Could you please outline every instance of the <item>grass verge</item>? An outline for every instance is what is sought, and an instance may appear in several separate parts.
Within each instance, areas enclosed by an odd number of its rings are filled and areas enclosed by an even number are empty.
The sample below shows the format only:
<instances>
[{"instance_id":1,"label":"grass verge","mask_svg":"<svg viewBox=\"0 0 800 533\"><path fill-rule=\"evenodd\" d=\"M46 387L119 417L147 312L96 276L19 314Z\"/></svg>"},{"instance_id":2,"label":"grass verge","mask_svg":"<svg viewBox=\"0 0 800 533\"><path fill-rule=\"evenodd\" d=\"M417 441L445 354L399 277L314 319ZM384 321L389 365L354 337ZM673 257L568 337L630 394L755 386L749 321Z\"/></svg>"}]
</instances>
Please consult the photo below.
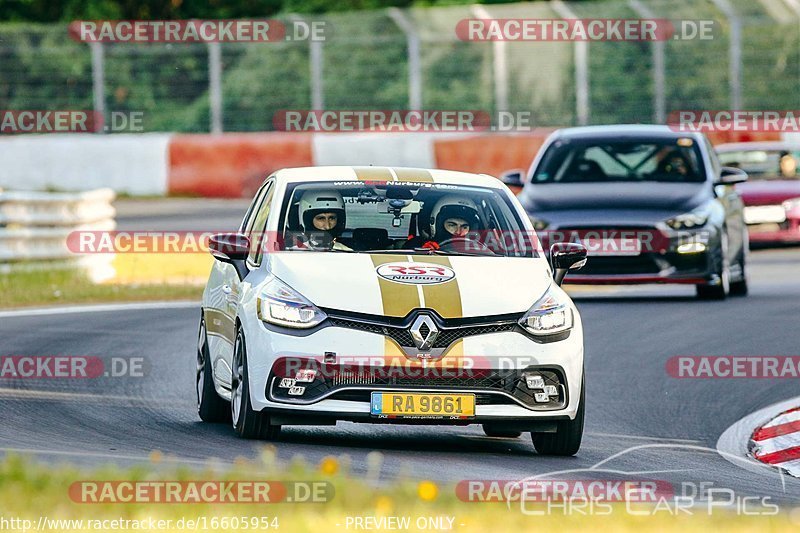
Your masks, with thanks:
<instances>
[{"instance_id":1,"label":"grass verge","mask_svg":"<svg viewBox=\"0 0 800 533\"><path fill-rule=\"evenodd\" d=\"M66 269L43 270L17 270L7 273L0 273L0 308L11 308L63 304L94 303L104 303L118 301L178 300L185 299L199 301L202 295L202 287L194 284L94 284L81 271Z\"/></svg>"},{"instance_id":2,"label":"grass verge","mask_svg":"<svg viewBox=\"0 0 800 533\"><path fill-rule=\"evenodd\" d=\"M267 445L256 461L236 460L234 466L219 473L219 465L192 469L168 467L160 451L151 453L151 464L124 469L105 467L88 473L68 466L43 466L15 456L9 456L0 461L0 502L3 519L29 520L26 524L17 521L18 529L35 530L44 516L46 528L52 531L75 531L125 529L148 529L154 531L223 531L257 529L278 529L295 532L375 530L447 530L468 532L503 531L682 531L797 531L796 514L784 512L771 516L743 516L718 508L711 516L700 509L694 514L674 514L664 510L633 516L622 503L615 504L608 514L565 513L559 508L539 516L521 512L518 504L462 502L457 496L453 486L407 480L377 486L348 474L348 456L326 457L317 465L309 465L300 458L279 467L275 450ZM324 482L330 498L327 502L308 503L100 503L82 503L84 482L97 483L111 480L151 483L161 481L181 482L232 481L238 480L279 482L287 488L291 482ZM136 520L139 525L115 526L112 520ZM141 526L142 521L164 520L160 525ZM371 527L356 527L358 517ZM546 509L541 506L528 506L528 511ZM195 520L195 527L187 527L187 520ZM396 527L406 519L408 527Z\"/></svg>"}]
</instances>

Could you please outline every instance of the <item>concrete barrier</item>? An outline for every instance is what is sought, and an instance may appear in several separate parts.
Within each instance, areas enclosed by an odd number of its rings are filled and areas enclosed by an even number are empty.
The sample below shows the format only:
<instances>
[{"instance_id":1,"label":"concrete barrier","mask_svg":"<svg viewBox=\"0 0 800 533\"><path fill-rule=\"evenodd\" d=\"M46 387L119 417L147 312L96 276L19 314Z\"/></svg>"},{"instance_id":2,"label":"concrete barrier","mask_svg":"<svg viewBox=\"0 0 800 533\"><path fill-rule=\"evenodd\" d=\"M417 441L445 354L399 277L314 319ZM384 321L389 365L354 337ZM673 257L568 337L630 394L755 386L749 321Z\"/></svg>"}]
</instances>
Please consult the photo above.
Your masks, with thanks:
<instances>
[{"instance_id":1,"label":"concrete barrier","mask_svg":"<svg viewBox=\"0 0 800 533\"><path fill-rule=\"evenodd\" d=\"M311 133L269 133L206 135L175 135L169 147L169 194L186 194L213 197L239 197L252 195L270 172L286 167L313 166Z\"/></svg>"},{"instance_id":2,"label":"concrete barrier","mask_svg":"<svg viewBox=\"0 0 800 533\"><path fill-rule=\"evenodd\" d=\"M319 165L379 165L441 168L498 175L512 168L527 169L546 138L554 129L540 129L529 133L288 133L284 132L209 134L28 135L0 138L0 186L10 189L37 190L55 189L76 191L107 187L119 193L154 195L174 194L213 197L250 197L269 173L280 168ZM798 135L773 133L724 131L709 134L712 143L786 139L797 140Z\"/></svg>"},{"instance_id":3,"label":"concrete barrier","mask_svg":"<svg viewBox=\"0 0 800 533\"><path fill-rule=\"evenodd\" d=\"M162 195L167 192L168 148L171 134L121 134L107 135L85 134L49 134L0 137L0 187L21 190L47 190L80 191L106 187L118 192L140 195Z\"/></svg>"},{"instance_id":4,"label":"concrete barrier","mask_svg":"<svg viewBox=\"0 0 800 533\"><path fill-rule=\"evenodd\" d=\"M493 176L499 176L502 172L517 168L528 169L535 155L547 137L553 130L541 129L527 134L487 134L450 139L438 140L434 141L435 164L437 168L489 174Z\"/></svg>"}]
</instances>

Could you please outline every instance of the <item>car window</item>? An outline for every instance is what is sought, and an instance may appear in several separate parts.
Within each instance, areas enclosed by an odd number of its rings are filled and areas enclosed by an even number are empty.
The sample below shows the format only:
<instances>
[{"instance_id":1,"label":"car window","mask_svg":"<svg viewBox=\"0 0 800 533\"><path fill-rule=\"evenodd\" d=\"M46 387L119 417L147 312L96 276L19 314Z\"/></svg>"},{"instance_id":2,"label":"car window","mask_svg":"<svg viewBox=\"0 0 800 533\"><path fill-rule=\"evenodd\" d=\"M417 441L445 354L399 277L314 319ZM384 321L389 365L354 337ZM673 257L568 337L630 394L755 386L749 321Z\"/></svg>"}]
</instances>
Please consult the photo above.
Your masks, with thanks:
<instances>
[{"instance_id":1,"label":"car window","mask_svg":"<svg viewBox=\"0 0 800 533\"><path fill-rule=\"evenodd\" d=\"M739 168L747 172L751 179L799 179L798 165L800 167L800 150L749 150L727 151L719 154L719 158L723 165Z\"/></svg>"},{"instance_id":2,"label":"car window","mask_svg":"<svg viewBox=\"0 0 800 533\"><path fill-rule=\"evenodd\" d=\"M244 217L238 232L247 234L252 230L252 226L254 219L254 213L256 213L268 189L270 184L269 182L265 182L259 189L249 207Z\"/></svg>"},{"instance_id":3,"label":"car window","mask_svg":"<svg viewBox=\"0 0 800 533\"><path fill-rule=\"evenodd\" d=\"M251 241L251 248L248 260L252 265L260 265L263 250L262 245L266 232L266 224L270 211L271 201L273 196L274 186L273 188L274 180L267 183L262 201L256 213L252 218L252 223L247 233L250 237Z\"/></svg>"},{"instance_id":4,"label":"car window","mask_svg":"<svg viewBox=\"0 0 800 533\"><path fill-rule=\"evenodd\" d=\"M628 140L589 139L559 140L550 145L534 173L532 180L533 184L558 183L576 183L617 181L636 182L654 181L677 182L701 182L705 180L699 148L692 138L670 138L638 139Z\"/></svg>"},{"instance_id":5,"label":"car window","mask_svg":"<svg viewBox=\"0 0 800 533\"><path fill-rule=\"evenodd\" d=\"M355 181L351 182L315 182L291 184L287 187L280 221L284 251L328 251L367 252L454 255L466 253L470 255L486 255L537 256L538 242L519 217L510 194L497 188L428 183L368 182Z\"/></svg>"}]
</instances>

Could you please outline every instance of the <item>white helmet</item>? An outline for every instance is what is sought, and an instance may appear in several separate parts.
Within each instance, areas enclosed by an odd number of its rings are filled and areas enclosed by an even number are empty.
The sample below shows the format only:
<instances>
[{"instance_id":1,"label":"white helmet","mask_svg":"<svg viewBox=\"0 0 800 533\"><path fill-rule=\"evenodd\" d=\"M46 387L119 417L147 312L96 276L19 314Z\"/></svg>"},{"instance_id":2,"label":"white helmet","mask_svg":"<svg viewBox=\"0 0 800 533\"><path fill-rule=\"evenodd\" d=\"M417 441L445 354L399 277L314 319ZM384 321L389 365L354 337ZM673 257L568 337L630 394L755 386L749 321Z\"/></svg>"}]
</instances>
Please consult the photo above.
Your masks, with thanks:
<instances>
[{"instance_id":1,"label":"white helmet","mask_svg":"<svg viewBox=\"0 0 800 533\"><path fill-rule=\"evenodd\" d=\"M441 237L449 237L444 232L444 222L450 218L461 218L467 221L470 225L470 230L477 230L481 224L478 207L472 200L464 196L458 195L445 195L437 201L430 213L430 228L431 234L434 238Z\"/></svg>"},{"instance_id":2,"label":"white helmet","mask_svg":"<svg viewBox=\"0 0 800 533\"><path fill-rule=\"evenodd\" d=\"M298 212L300 224L303 226L304 231L309 231L314 230L313 219L317 214L331 212L336 213L338 218L336 227L330 232L339 235L345 226L345 208L343 199L340 193L336 190L314 189L304 192L300 199Z\"/></svg>"}]
</instances>

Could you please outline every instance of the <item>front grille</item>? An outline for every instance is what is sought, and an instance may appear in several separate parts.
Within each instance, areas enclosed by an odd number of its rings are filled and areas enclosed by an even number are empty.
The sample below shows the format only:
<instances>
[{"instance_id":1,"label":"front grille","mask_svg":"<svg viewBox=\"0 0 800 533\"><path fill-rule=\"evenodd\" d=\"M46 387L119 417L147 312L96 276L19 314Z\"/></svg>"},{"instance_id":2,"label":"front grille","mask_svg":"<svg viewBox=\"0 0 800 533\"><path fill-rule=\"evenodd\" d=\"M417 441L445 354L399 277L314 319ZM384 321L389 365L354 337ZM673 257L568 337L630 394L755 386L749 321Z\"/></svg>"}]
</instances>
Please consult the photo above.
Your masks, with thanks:
<instances>
[{"instance_id":1,"label":"front grille","mask_svg":"<svg viewBox=\"0 0 800 533\"><path fill-rule=\"evenodd\" d=\"M635 256L617 256L613 257L603 256L589 256L587 263L578 273L578 275L609 275L658 274L661 270L659 266L654 259L646 254Z\"/></svg>"},{"instance_id":2,"label":"front grille","mask_svg":"<svg viewBox=\"0 0 800 533\"><path fill-rule=\"evenodd\" d=\"M507 394L532 409L547 410L563 408L567 401L565 383L561 371L555 368L497 369L449 369L446 373L441 369L428 370L428 375L413 375L411 370L404 373L396 367L369 367L356 370L346 368L341 370L332 365L320 371L313 383L297 383L305 389L302 395L294 396L288 394L289 389L279 387L281 376L271 375L267 392L275 400L291 403L308 403L326 397L370 402L370 392L391 389L401 389L405 391L432 389L439 391L458 390L475 391L485 404L498 403L513 403L513 399L490 392ZM545 385L555 385L558 394L549 398L549 402L536 402L534 394L545 389L528 389L523 375L532 373L542 376ZM353 387L365 387L365 390L354 390Z\"/></svg>"},{"instance_id":3,"label":"front grille","mask_svg":"<svg viewBox=\"0 0 800 533\"><path fill-rule=\"evenodd\" d=\"M446 348L459 339L470 336L512 331L516 329L516 321L507 321L502 323L446 328L441 328L432 348ZM350 320L341 318L329 318L332 326L371 332L392 338L400 347L415 347L413 339L407 327L403 327ZM427 325L423 325L420 332L424 339L428 332Z\"/></svg>"}]
</instances>

